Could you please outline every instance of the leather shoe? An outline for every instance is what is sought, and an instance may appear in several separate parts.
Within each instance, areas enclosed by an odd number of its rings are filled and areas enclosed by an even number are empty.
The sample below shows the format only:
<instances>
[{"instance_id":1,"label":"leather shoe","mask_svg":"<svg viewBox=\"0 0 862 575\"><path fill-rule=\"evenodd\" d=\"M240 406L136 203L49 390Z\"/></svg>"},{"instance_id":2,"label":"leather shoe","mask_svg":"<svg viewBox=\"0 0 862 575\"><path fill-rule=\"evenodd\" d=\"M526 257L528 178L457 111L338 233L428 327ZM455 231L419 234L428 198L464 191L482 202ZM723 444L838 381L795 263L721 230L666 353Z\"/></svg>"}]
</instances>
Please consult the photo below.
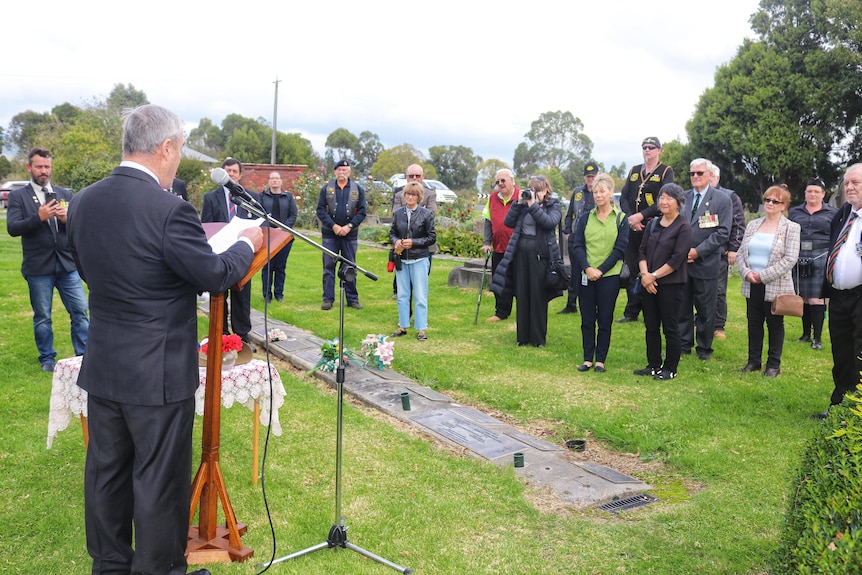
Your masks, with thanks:
<instances>
[{"instance_id":1,"label":"leather shoe","mask_svg":"<svg viewBox=\"0 0 862 575\"><path fill-rule=\"evenodd\" d=\"M322 311L323 310L331 310L333 306L333 302L329 301L324 301L321 306Z\"/></svg>"},{"instance_id":2,"label":"leather shoe","mask_svg":"<svg viewBox=\"0 0 862 575\"><path fill-rule=\"evenodd\" d=\"M630 317L625 316L616 320L615 319L615 323L620 323L636 322L638 321L637 317L632 318Z\"/></svg>"},{"instance_id":3,"label":"leather shoe","mask_svg":"<svg viewBox=\"0 0 862 575\"><path fill-rule=\"evenodd\" d=\"M211 572L207 569L199 569L199 570L188 572L187 575L211 575Z\"/></svg>"},{"instance_id":4,"label":"leather shoe","mask_svg":"<svg viewBox=\"0 0 862 575\"><path fill-rule=\"evenodd\" d=\"M828 411L824 411L822 412L818 412L811 415L812 420L813 419L820 420L825 420L828 416Z\"/></svg>"},{"instance_id":5,"label":"leather shoe","mask_svg":"<svg viewBox=\"0 0 862 575\"><path fill-rule=\"evenodd\" d=\"M559 311L558 314L577 314L578 312L577 308L568 306L566 306L566 307Z\"/></svg>"},{"instance_id":6,"label":"leather shoe","mask_svg":"<svg viewBox=\"0 0 862 575\"><path fill-rule=\"evenodd\" d=\"M49 361L42 364L41 365L41 370L44 372L54 372L55 368L55 363L51 361Z\"/></svg>"},{"instance_id":7,"label":"leather shoe","mask_svg":"<svg viewBox=\"0 0 862 575\"><path fill-rule=\"evenodd\" d=\"M582 364L575 369L580 372L584 372L589 371L592 367L592 365Z\"/></svg>"},{"instance_id":8,"label":"leather shoe","mask_svg":"<svg viewBox=\"0 0 862 575\"><path fill-rule=\"evenodd\" d=\"M633 371L633 375L644 376L654 376L658 371L659 369L648 366L647 367Z\"/></svg>"},{"instance_id":9,"label":"leather shoe","mask_svg":"<svg viewBox=\"0 0 862 575\"><path fill-rule=\"evenodd\" d=\"M799 342L807 343L812 341L811 337L807 335L804 335L797 339L798 343Z\"/></svg>"},{"instance_id":10,"label":"leather shoe","mask_svg":"<svg viewBox=\"0 0 862 575\"><path fill-rule=\"evenodd\" d=\"M363 309L363 306L357 301L353 302L349 302L347 307L353 308L359 310Z\"/></svg>"},{"instance_id":11,"label":"leather shoe","mask_svg":"<svg viewBox=\"0 0 862 575\"><path fill-rule=\"evenodd\" d=\"M399 330L393 333L392 333L390 337L401 337L407 335L407 330L401 329L399 329Z\"/></svg>"},{"instance_id":12,"label":"leather shoe","mask_svg":"<svg viewBox=\"0 0 862 575\"><path fill-rule=\"evenodd\" d=\"M698 359L702 361L707 361L710 359L711 355L710 353L702 352L698 352L697 355Z\"/></svg>"},{"instance_id":13,"label":"leather shoe","mask_svg":"<svg viewBox=\"0 0 862 575\"><path fill-rule=\"evenodd\" d=\"M811 346L812 349L819 350L823 348L823 346L820 340L816 339L812 341Z\"/></svg>"},{"instance_id":14,"label":"leather shoe","mask_svg":"<svg viewBox=\"0 0 862 575\"><path fill-rule=\"evenodd\" d=\"M755 372L755 371L759 372L761 369L761 364L755 364L757 363L748 362L744 367L739 370L742 373Z\"/></svg>"},{"instance_id":15,"label":"leather shoe","mask_svg":"<svg viewBox=\"0 0 862 575\"><path fill-rule=\"evenodd\" d=\"M598 373L602 373L606 372L606 368L605 367L600 365L596 365L594 369L594 371Z\"/></svg>"},{"instance_id":16,"label":"leather shoe","mask_svg":"<svg viewBox=\"0 0 862 575\"><path fill-rule=\"evenodd\" d=\"M763 374L763 377L770 378L774 378L778 376L781 372L779 368L766 368L766 369Z\"/></svg>"}]
</instances>

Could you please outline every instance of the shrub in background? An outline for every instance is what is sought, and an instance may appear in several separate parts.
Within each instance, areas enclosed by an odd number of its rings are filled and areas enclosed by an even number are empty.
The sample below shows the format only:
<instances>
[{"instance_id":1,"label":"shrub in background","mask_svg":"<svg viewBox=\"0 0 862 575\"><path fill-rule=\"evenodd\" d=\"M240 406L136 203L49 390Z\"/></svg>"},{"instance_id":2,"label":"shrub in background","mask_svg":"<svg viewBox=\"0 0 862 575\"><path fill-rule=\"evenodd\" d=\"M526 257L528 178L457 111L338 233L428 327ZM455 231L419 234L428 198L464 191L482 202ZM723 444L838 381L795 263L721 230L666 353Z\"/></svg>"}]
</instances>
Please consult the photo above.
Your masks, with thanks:
<instances>
[{"instance_id":1,"label":"shrub in background","mask_svg":"<svg viewBox=\"0 0 862 575\"><path fill-rule=\"evenodd\" d=\"M807 448L793 482L787 511L776 560L775 574L826 574L843 575L862 572L862 406L862 397L858 391L848 396L843 404L831 408L828 416Z\"/></svg>"}]
</instances>

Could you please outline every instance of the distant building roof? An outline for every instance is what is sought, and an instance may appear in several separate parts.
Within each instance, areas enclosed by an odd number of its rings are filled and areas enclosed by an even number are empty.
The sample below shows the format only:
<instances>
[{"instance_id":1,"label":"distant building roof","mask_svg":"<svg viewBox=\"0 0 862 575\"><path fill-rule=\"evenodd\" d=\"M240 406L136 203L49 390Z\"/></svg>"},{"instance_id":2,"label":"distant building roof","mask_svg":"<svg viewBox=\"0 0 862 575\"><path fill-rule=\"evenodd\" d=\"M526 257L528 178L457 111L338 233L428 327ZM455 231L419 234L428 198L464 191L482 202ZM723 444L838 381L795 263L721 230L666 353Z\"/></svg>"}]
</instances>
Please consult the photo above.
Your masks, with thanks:
<instances>
[{"instance_id":1,"label":"distant building roof","mask_svg":"<svg viewBox=\"0 0 862 575\"><path fill-rule=\"evenodd\" d=\"M218 163L219 160L203 153L190 148L188 146L184 146L182 150L182 157L207 163Z\"/></svg>"}]
</instances>

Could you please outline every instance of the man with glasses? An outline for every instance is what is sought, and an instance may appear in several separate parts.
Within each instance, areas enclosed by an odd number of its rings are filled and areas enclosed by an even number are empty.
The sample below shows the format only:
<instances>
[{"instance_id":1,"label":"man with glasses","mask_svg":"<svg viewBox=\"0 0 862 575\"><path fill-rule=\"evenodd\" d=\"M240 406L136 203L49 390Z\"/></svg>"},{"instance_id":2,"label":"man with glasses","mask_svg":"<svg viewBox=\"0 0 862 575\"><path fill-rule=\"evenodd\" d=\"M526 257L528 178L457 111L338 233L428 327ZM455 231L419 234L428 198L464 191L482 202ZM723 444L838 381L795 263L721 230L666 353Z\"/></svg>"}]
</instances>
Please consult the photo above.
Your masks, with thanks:
<instances>
[{"instance_id":1,"label":"man with glasses","mask_svg":"<svg viewBox=\"0 0 862 575\"><path fill-rule=\"evenodd\" d=\"M655 137L647 137L642 141L643 164L633 166L621 191L620 206L623 212L628 215L628 223L630 228L629 239L624 261L633 272L638 269L639 250L645 225L655 217L660 215L657 202L661 187L665 184L674 182L674 173L672 168L658 161L662 150L660 141ZM641 308L641 296L626 290L628 300L623 317L615 321L621 323L637 321Z\"/></svg>"},{"instance_id":2,"label":"man with glasses","mask_svg":"<svg viewBox=\"0 0 862 575\"><path fill-rule=\"evenodd\" d=\"M419 183L423 186L424 194L418 205L430 210L436 219L437 212L436 191L428 186L424 181L424 171L421 165L416 164L412 164L405 170L405 177L408 183L415 181ZM393 196L392 214L399 208L407 205L403 195L405 185L394 189ZM430 263L436 250L436 243L428 247L429 253L429 274L430 272ZM397 283L395 278L393 278L393 299L397 299ZM411 299L411 311L412 309L412 297Z\"/></svg>"},{"instance_id":3,"label":"man with glasses","mask_svg":"<svg viewBox=\"0 0 862 575\"><path fill-rule=\"evenodd\" d=\"M514 174L510 169L505 168L497 171L495 179L495 191L490 195L483 212L484 221L482 253L487 254L491 251L492 277L498 265L502 260L514 230L504 224L505 217L513 204L518 201L520 190L514 183ZM512 312L513 294L496 296L495 314L487 319L488 322L496 322L507 319Z\"/></svg>"},{"instance_id":4,"label":"man with glasses","mask_svg":"<svg viewBox=\"0 0 862 575\"><path fill-rule=\"evenodd\" d=\"M563 232L571 241L573 226L581 215L595 207L592 189L595 178L599 171L597 164L591 161L584 166L583 175L585 184L577 188L573 191L564 221ZM573 273L568 291L567 305L557 314L577 313L578 286L580 285L580 274ZM568 244L570 262L574 262L572 243Z\"/></svg>"},{"instance_id":5,"label":"man with glasses","mask_svg":"<svg viewBox=\"0 0 862 575\"><path fill-rule=\"evenodd\" d=\"M714 336L718 282L722 254L727 248L733 217L732 201L728 195L711 186L711 162L701 157L690 162L690 176L693 188L687 191L681 215L690 219L692 232L692 245L688 255L688 278L683 298L680 316L681 352L689 355L696 343L697 357L703 361L709 360L713 352L712 344Z\"/></svg>"}]
</instances>

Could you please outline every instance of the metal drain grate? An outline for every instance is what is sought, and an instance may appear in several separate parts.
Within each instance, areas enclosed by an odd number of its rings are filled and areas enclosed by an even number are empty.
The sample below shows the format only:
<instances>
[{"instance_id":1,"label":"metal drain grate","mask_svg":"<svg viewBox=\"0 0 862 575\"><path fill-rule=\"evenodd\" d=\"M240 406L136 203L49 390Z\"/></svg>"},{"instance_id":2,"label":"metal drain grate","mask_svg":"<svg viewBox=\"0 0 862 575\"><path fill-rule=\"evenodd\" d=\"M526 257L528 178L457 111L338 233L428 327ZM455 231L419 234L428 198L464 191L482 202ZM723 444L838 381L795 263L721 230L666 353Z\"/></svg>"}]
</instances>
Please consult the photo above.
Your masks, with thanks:
<instances>
[{"instance_id":1,"label":"metal drain grate","mask_svg":"<svg viewBox=\"0 0 862 575\"><path fill-rule=\"evenodd\" d=\"M628 510L644 506L658 501L658 499L646 494L641 494L630 497L614 501L601 505L599 509L613 513L616 513L620 511Z\"/></svg>"}]
</instances>

